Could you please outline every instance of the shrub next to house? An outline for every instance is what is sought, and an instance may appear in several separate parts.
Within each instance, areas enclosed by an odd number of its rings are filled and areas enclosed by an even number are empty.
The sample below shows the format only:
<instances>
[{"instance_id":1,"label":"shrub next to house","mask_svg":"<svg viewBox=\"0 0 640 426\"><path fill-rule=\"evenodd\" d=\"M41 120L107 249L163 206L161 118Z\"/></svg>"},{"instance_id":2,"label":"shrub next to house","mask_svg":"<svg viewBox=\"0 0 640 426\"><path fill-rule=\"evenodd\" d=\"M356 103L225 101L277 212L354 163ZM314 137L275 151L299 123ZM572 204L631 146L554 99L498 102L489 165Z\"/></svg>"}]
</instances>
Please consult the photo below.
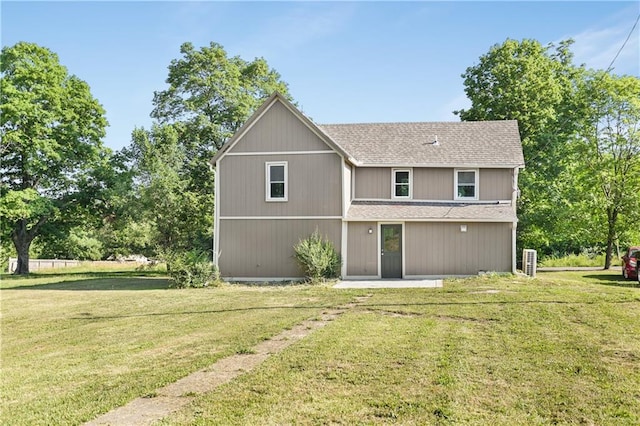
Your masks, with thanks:
<instances>
[{"instance_id":1,"label":"shrub next to house","mask_svg":"<svg viewBox=\"0 0 640 426\"><path fill-rule=\"evenodd\" d=\"M323 238L317 230L314 233L294 246L295 253L295 257L304 273L307 278L313 282L325 279L338 278L341 265L341 259L333 244L327 238Z\"/></svg>"}]
</instances>

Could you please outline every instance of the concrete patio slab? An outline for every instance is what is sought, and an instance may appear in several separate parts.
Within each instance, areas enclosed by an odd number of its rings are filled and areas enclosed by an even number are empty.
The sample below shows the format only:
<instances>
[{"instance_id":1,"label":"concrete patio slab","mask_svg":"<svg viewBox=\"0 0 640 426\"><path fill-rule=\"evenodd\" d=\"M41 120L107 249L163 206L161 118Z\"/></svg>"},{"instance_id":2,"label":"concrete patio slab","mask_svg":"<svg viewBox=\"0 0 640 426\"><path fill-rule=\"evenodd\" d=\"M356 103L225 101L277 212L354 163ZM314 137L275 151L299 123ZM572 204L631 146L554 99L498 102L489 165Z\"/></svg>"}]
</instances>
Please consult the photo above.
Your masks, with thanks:
<instances>
[{"instance_id":1,"label":"concrete patio slab","mask_svg":"<svg viewBox=\"0 0 640 426\"><path fill-rule=\"evenodd\" d=\"M443 279L417 279L413 280L405 279L386 279L384 280L343 280L334 285L334 288L353 289L371 289L394 288L438 288L443 286Z\"/></svg>"}]
</instances>

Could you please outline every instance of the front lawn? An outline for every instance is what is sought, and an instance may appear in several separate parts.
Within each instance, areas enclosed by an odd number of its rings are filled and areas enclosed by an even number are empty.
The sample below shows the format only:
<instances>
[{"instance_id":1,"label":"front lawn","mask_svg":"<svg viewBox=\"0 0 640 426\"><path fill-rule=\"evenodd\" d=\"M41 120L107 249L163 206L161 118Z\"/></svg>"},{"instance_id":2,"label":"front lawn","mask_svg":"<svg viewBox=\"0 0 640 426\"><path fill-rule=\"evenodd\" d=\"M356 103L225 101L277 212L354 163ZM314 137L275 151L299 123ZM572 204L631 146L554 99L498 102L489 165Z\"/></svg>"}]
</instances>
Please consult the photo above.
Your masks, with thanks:
<instances>
[{"instance_id":1,"label":"front lawn","mask_svg":"<svg viewBox=\"0 0 640 426\"><path fill-rule=\"evenodd\" d=\"M613 272L540 273L538 279L486 277L446 282L441 290L395 290L373 291L373 296L360 307L286 351L266 361L263 367L197 400L179 413L165 420L163 424L417 424L559 424L640 425L640 288L626 288Z\"/></svg>"},{"instance_id":2,"label":"front lawn","mask_svg":"<svg viewBox=\"0 0 640 426\"><path fill-rule=\"evenodd\" d=\"M234 353L247 353L257 343L293 325L364 294L373 295L325 327L267 360L263 365L200 397L181 411L163 420L162 424L439 424L640 424L640 289L620 280L616 271L539 273L537 278L488 276L446 282L442 289L350 290L303 286L229 286L207 289L171 290L162 276L60 274L23 279L4 277L2 284L2 372L0 418L1 424L78 424L142 395L153 397L155 389Z\"/></svg>"},{"instance_id":3,"label":"front lawn","mask_svg":"<svg viewBox=\"0 0 640 426\"><path fill-rule=\"evenodd\" d=\"M155 389L208 365L223 357L247 350L259 342L331 307L351 301L353 292L340 292L324 287L230 287L182 290L168 289L168 281L162 276L137 276L135 271L108 271L101 273L72 273L58 271L50 274L34 274L30 279L3 275L1 295L2 329L0 403L0 425L45 425L78 424L140 396L153 394Z\"/></svg>"}]
</instances>

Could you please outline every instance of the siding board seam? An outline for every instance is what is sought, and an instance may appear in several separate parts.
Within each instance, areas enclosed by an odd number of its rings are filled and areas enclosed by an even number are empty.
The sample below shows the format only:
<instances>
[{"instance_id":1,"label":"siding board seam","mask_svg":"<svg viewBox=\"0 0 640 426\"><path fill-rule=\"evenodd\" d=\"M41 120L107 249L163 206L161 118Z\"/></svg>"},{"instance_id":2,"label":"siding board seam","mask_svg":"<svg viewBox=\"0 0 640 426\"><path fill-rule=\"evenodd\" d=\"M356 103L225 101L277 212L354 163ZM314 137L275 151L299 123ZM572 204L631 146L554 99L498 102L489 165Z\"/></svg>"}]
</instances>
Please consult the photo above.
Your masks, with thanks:
<instances>
[{"instance_id":1,"label":"siding board seam","mask_svg":"<svg viewBox=\"0 0 640 426\"><path fill-rule=\"evenodd\" d=\"M344 218L341 216L222 216L218 218L221 220L340 220Z\"/></svg>"},{"instance_id":2,"label":"siding board seam","mask_svg":"<svg viewBox=\"0 0 640 426\"><path fill-rule=\"evenodd\" d=\"M326 154L333 154L340 155L335 151L329 150L325 150L319 151L282 151L260 152L235 152L224 154L227 156L258 156L281 155L303 155Z\"/></svg>"}]
</instances>

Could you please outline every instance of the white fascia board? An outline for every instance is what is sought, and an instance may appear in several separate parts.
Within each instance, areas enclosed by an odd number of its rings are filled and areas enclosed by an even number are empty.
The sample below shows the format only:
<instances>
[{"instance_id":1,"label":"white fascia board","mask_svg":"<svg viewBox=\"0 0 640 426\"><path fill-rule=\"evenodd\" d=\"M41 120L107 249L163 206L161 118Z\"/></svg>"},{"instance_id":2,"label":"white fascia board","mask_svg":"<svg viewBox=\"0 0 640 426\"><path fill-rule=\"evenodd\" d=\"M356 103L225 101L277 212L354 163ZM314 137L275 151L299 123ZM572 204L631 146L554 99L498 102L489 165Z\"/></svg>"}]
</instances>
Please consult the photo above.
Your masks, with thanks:
<instances>
[{"instance_id":1,"label":"white fascia board","mask_svg":"<svg viewBox=\"0 0 640 426\"><path fill-rule=\"evenodd\" d=\"M447 204L475 204L498 205L508 205L512 204L512 200L453 200L449 199L445 200L412 199L397 199L388 198L384 199L372 198L357 198L352 201L376 202L399 203L399 204L422 203Z\"/></svg>"},{"instance_id":2,"label":"white fascia board","mask_svg":"<svg viewBox=\"0 0 640 426\"><path fill-rule=\"evenodd\" d=\"M341 220L344 218L341 216L222 216L218 219L225 220Z\"/></svg>"},{"instance_id":3,"label":"white fascia board","mask_svg":"<svg viewBox=\"0 0 640 426\"><path fill-rule=\"evenodd\" d=\"M266 113L274 104L278 99L276 95L272 100L264 109L245 129L242 129L242 133L238 134L236 138L230 146L222 146L226 150L217 158L216 165L218 165L220 160L226 156L233 148L244 136Z\"/></svg>"},{"instance_id":4,"label":"white fascia board","mask_svg":"<svg viewBox=\"0 0 640 426\"><path fill-rule=\"evenodd\" d=\"M361 167L404 168L464 168L487 169L511 169L515 167L523 168L523 165L511 164L500 164L496 165L490 164L479 164L475 163L469 164L460 164L424 163L357 163L356 166Z\"/></svg>"},{"instance_id":5,"label":"white fascia board","mask_svg":"<svg viewBox=\"0 0 640 426\"><path fill-rule=\"evenodd\" d=\"M333 150L313 150L311 151L274 151L242 152L237 152L225 153L224 156L273 156L296 155L309 155L330 154L341 155Z\"/></svg>"},{"instance_id":6,"label":"white fascia board","mask_svg":"<svg viewBox=\"0 0 640 426\"><path fill-rule=\"evenodd\" d=\"M365 166L360 162L353 157L351 156L350 155L347 159L350 163L356 166L361 167L368 167L370 166Z\"/></svg>"},{"instance_id":7,"label":"white fascia board","mask_svg":"<svg viewBox=\"0 0 640 426\"><path fill-rule=\"evenodd\" d=\"M513 219L501 219L479 218L359 218L345 218L344 220L348 222L381 222L385 224L389 224L405 222L448 222L487 223L515 223Z\"/></svg>"}]
</instances>

